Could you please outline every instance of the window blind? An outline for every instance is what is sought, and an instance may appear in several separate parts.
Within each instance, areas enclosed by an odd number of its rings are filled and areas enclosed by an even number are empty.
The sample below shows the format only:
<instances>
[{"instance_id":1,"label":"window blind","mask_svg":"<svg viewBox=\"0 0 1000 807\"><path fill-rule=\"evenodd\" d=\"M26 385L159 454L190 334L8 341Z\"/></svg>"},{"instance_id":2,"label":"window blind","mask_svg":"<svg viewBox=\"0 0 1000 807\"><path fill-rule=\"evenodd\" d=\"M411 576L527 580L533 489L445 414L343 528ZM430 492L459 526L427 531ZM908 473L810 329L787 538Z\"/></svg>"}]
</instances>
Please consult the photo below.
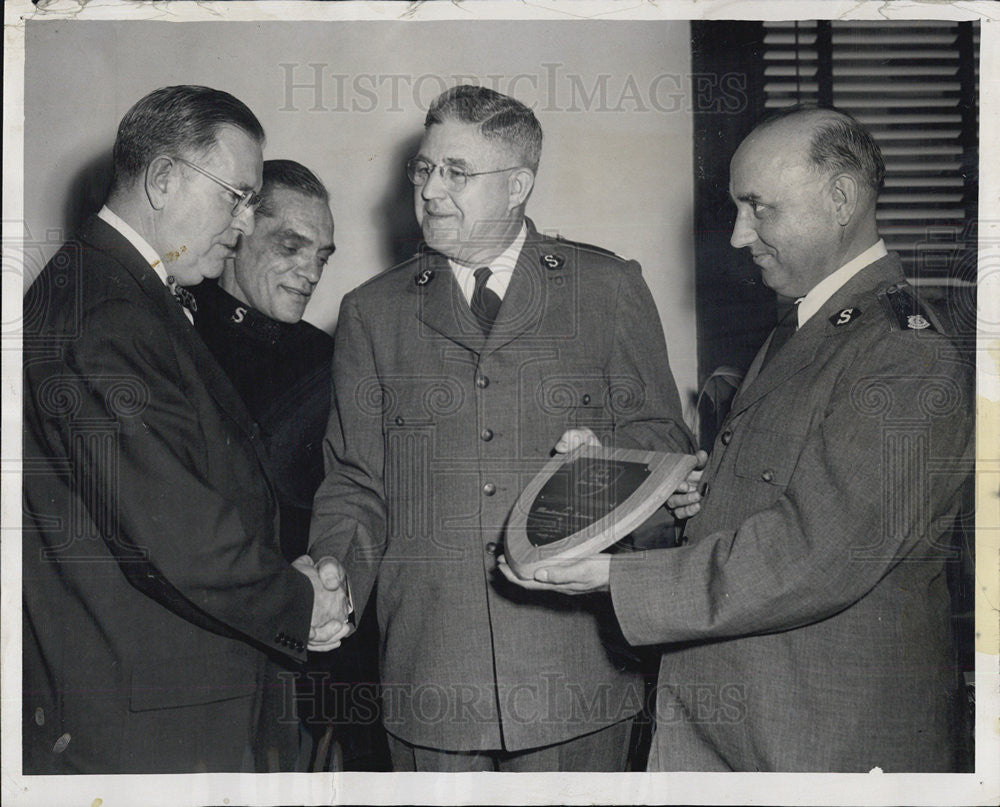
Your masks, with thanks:
<instances>
[{"instance_id":1,"label":"window blind","mask_svg":"<svg viewBox=\"0 0 1000 807\"><path fill-rule=\"evenodd\" d=\"M899 253L910 281L929 290L974 285L978 183L978 83L979 23L935 21L879 22L795 21L764 23L764 81L765 109L770 112L795 103L831 104L852 114L872 132L883 152L887 167L886 182L877 207L879 227L888 248Z\"/></svg>"}]
</instances>

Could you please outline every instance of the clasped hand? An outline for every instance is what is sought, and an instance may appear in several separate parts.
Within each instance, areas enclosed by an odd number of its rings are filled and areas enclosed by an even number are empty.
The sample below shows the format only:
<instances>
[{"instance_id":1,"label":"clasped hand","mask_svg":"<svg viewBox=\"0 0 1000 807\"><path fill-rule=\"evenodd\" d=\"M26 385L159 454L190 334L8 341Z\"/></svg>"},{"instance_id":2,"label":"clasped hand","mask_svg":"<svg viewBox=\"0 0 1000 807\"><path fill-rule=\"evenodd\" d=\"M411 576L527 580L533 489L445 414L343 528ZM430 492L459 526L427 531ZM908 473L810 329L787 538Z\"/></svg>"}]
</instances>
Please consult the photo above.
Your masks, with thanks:
<instances>
[{"instance_id":1,"label":"clasped hand","mask_svg":"<svg viewBox=\"0 0 1000 807\"><path fill-rule=\"evenodd\" d=\"M504 556L498 557L498 567L506 579L525 589L557 591L568 594L582 594L609 590L611 555L600 553L591 556L570 560L555 560L535 569L532 579L524 580L517 576L509 566ZM688 518L699 512L702 495L700 487L703 470L707 464L708 454L699 450L696 454L696 466L667 500L666 505L677 520ZM556 453L568 453L582 445L600 446L600 441L589 428L568 429L560 438L555 447Z\"/></svg>"},{"instance_id":2,"label":"clasped hand","mask_svg":"<svg viewBox=\"0 0 1000 807\"><path fill-rule=\"evenodd\" d=\"M323 557L315 564L309 555L302 555L291 564L309 579L313 587L314 597L308 645L310 651L323 652L338 648L343 641L355 628L348 620L352 610L348 594L346 572L338 560L329 556Z\"/></svg>"}]
</instances>

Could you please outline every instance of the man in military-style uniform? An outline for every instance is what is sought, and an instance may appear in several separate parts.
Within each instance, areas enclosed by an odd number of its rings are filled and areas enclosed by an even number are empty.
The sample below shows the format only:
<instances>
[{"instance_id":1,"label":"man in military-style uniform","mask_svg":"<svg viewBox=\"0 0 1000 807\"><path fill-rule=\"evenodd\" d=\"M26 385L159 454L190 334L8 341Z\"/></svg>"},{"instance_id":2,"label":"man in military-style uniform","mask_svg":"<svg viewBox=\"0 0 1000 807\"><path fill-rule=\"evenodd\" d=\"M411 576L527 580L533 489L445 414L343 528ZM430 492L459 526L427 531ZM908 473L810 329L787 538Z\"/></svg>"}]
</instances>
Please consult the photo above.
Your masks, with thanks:
<instances>
[{"instance_id":1,"label":"man in military-style uniform","mask_svg":"<svg viewBox=\"0 0 1000 807\"><path fill-rule=\"evenodd\" d=\"M747 372L710 456L685 484L697 486L668 500L678 516L689 517L681 548L611 558L595 556L538 571L529 587L577 593L607 591L625 637L634 645L665 645L658 681L657 728L649 761L650 770L901 772L955 771L962 716L951 638L950 600L945 571L951 555L949 531L961 504L961 490L972 469L973 388L971 368L929 307L920 304L898 261L879 237L875 210L885 168L878 145L856 119L834 110L794 107L763 123L743 141L731 162L730 192L738 211L731 245L750 250L767 286L798 304L775 330Z\"/></svg>"},{"instance_id":2,"label":"man in military-style uniform","mask_svg":"<svg viewBox=\"0 0 1000 807\"><path fill-rule=\"evenodd\" d=\"M262 201L255 214L256 231L241 239L234 258L228 261L217 283L208 281L192 288L197 304L194 326L233 382L260 429L268 450L270 478L277 490L280 509L280 538L283 552L292 560L306 552L312 497L323 475L321 441L329 409L332 337L302 319L307 302L320 279L326 263L334 251L334 226L327 189L310 170L290 160L264 161Z\"/></svg>"},{"instance_id":3,"label":"man in military-style uniform","mask_svg":"<svg viewBox=\"0 0 1000 807\"><path fill-rule=\"evenodd\" d=\"M323 476L322 440L330 405L332 337L302 319L307 304L334 249L334 226L327 189L310 170L291 160L270 160L263 162L263 185L253 233L243 237L217 283L209 280L191 289L196 299L195 328L233 382L259 428L269 477L276 490L280 511L280 536L282 551L291 560L306 553L312 498ZM317 737L333 714L325 714L332 697L320 691L333 682L361 682L371 687L374 676L374 623L326 658L313 659L304 676L298 670L299 714ZM263 718L273 732L298 730L290 715L288 680L272 680L272 698L265 703L276 712ZM363 725L350 728L343 722L334 734L347 761L370 753L370 732ZM263 760L265 769L274 769L273 761Z\"/></svg>"},{"instance_id":4,"label":"man in military-style uniform","mask_svg":"<svg viewBox=\"0 0 1000 807\"><path fill-rule=\"evenodd\" d=\"M337 556L345 566L355 607L362 608L377 577L384 717L394 770L441 771L624 770L633 717L643 705L642 680L611 647L621 642L604 604L559 602L509 586L496 572L505 523L520 492L545 465L564 432L573 427L591 430L616 446L690 452L657 311L637 264L589 246L543 237L523 214L539 162L542 130L532 111L514 99L481 87L459 86L439 96L427 113L421 147L407 168L427 249L348 294L342 304L334 354L334 406L325 441L329 473L316 495L309 554Z\"/></svg>"}]
</instances>

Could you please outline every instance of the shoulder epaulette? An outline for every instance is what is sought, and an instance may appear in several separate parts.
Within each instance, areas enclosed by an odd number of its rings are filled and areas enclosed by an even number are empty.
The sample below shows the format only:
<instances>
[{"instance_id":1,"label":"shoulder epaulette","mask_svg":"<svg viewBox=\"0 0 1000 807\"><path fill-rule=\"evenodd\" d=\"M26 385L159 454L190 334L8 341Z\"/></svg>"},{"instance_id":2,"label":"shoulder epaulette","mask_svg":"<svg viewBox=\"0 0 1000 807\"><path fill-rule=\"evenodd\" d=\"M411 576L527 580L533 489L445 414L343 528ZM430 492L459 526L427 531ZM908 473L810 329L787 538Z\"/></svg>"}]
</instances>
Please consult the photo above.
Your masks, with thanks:
<instances>
[{"instance_id":1,"label":"shoulder epaulette","mask_svg":"<svg viewBox=\"0 0 1000 807\"><path fill-rule=\"evenodd\" d=\"M609 249L594 245L567 239L560 235L556 235L555 239L564 245L597 253L613 257L619 260L626 260Z\"/></svg>"},{"instance_id":2,"label":"shoulder epaulette","mask_svg":"<svg viewBox=\"0 0 1000 807\"><path fill-rule=\"evenodd\" d=\"M878 292L878 299L886 313L892 330L931 330L941 333L945 332L937 315L932 308L917 297L912 287L906 283L898 283L890 286Z\"/></svg>"}]
</instances>

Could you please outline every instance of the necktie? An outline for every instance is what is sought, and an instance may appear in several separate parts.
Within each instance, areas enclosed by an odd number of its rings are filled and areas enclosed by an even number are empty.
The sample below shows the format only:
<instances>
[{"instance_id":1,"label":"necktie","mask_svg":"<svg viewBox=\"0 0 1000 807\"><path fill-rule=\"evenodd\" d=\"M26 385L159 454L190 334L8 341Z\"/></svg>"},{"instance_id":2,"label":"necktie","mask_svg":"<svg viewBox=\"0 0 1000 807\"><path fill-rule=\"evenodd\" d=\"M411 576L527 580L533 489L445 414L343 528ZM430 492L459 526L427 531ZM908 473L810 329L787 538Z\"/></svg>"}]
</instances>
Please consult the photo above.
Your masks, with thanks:
<instances>
[{"instance_id":1,"label":"necktie","mask_svg":"<svg viewBox=\"0 0 1000 807\"><path fill-rule=\"evenodd\" d=\"M173 293L175 300L182 306L193 313L197 312L197 301L193 294L185 288L180 286L174 286Z\"/></svg>"},{"instance_id":2,"label":"necktie","mask_svg":"<svg viewBox=\"0 0 1000 807\"><path fill-rule=\"evenodd\" d=\"M196 299L192 293L185 288L177 284L173 275L166 277L168 287L174 297L175 301L192 314L196 312L198 307Z\"/></svg>"},{"instance_id":3,"label":"necktie","mask_svg":"<svg viewBox=\"0 0 1000 807\"><path fill-rule=\"evenodd\" d=\"M777 325L774 330L773 335L761 366L761 371L769 363L782 347L795 332L797 328L797 303L782 319Z\"/></svg>"},{"instance_id":4,"label":"necktie","mask_svg":"<svg viewBox=\"0 0 1000 807\"><path fill-rule=\"evenodd\" d=\"M489 334L496 319L497 314L501 305L501 299L496 293L486 287L487 282L492 273L488 267L482 267L475 270L475 285L470 306L485 335Z\"/></svg>"}]
</instances>

